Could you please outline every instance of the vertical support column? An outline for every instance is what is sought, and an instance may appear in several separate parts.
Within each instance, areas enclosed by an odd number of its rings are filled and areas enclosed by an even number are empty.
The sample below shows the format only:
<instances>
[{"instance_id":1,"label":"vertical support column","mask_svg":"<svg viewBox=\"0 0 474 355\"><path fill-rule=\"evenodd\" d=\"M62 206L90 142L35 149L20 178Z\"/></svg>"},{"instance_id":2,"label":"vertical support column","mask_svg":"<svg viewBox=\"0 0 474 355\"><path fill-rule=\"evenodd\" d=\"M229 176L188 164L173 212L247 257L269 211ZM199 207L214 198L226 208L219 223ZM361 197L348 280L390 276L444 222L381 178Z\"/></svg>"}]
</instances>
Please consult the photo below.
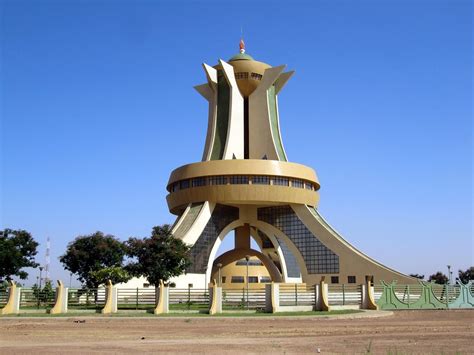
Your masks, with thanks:
<instances>
[{"instance_id":1,"label":"vertical support column","mask_svg":"<svg viewBox=\"0 0 474 355\"><path fill-rule=\"evenodd\" d=\"M230 88L229 113L227 133L223 155L221 159L244 159L244 101L237 84L233 67L222 60L218 60L222 67L225 78Z\"/></svg>"},{"instance_id":2,"label":"vertical support column","mask_svg":"<svg viewBox=\"0 0 474 355\"><path fill-rule=\"evenodd\" d=\"M212 315L220 313L222 313L222 287L217 286L216 280L213 280L213 282L209 290L210 303L209 314Z\"/></svg>"},{"instance_id":3,"label":"vertical support column","mask_svg":"<svg viewBox=\"0 0 474 355\"><path fill-rule=\"evenodd\" d=\"M330 309L328 302L328 284L326 284L323 277L320 282L320 283L316 289L317 293L316 296L316 309L319 311L329 311Z\"/></svg>"},{"instance_id":4,"label":"vertical support column","mask_svg":"<svg viewBox=\"0 0 474 355\"><path fill-rule=\"evenodd\" d=\"M68 307L68 288L65 288L63 283L59 280L57 280L58 284L56 291L55 305L53 307L49 312L51 314L58 314L67 313Z\"/></svg>"},{"instance_id":5,"label":"vertical support column","mask_svg":"<svg viewBox=\"0 0 474 355\"><path fill-rule=\"evenodd\" d=\"M117 311L117 291L116 287L112 285L111 281L109 280L106 287L106 303L104 307L101 311L102 314L109 314L116 313Z\"/></svg>"},{"instance_id":6,"label":"vertical support column","mask_svg":"<svg viewBox=\"0 0 474 355\"><path fill-rule=\"evenodd\" d=\"M273 282L265 285L265 298L266 302L265 311L268 313L272 313L279 312L280 305L279 300L279 284Z\"/></svg>"},{"instance_id":7,"label":"vertical support column","mask_svg":"<svg viewBox=\"0 0 474 355\"><path fill-rule=\"evenodd\" d=\"M155 309L154 310L154 314L164 314L169 313L169 287L164 285L163 281L161 280L160 279L159 292L159 297L157 305Z\"/></svg>"},{"instance_id":8,"label":"vertical support column","mask_svg":"<svg viewBox=\"0 0 474 355\"><path fill-rule=\"evenodd\" d=\"M2 315L11 314L18 314L19 312L20 304L21 292L21 288L17 287L16 283L13 281L9 281L10 283L9 292L9 296L7 304L0 310Z\"/></svg>"},{"instance_id":9,"label":"vertical support column","mask_svg":"<svg viewBox=\"0 0 474 355\"><path fill-rule=\"evenodd\" d=\"M362 309L373 310L377 310L379 306L375 303L374 292L374 288L371 281L367 279L367 283L362 285L362 303L361 307Z\"/></svg>"},{"instance_id":10,"label":"vertical support column","mask_svg":"<svg viewBox=\"0 0 474 355\"><path fill-rule=\"evenodd\" d=\"M362 284L361 287L361 304L360 308L363 309L369 309L367 308L368 304L368 293L367 286L366 284Z\"/></svg>"}]
</instances>

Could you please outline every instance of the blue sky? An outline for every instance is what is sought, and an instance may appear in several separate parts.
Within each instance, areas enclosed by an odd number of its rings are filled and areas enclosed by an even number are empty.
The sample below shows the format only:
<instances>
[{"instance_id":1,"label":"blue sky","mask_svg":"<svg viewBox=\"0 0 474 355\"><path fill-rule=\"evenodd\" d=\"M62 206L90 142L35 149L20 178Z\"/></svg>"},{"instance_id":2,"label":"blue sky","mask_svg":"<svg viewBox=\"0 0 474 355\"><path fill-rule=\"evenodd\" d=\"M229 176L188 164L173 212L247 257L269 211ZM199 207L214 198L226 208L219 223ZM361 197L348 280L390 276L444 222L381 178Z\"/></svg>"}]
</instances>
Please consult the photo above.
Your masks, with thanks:
<instances>
[{"instance_id":1,"label":"blue sky","mask_svg":"<svg viewBox=\"0 0 474 355\"><path fill-rule=\"evenodd\" d=\"M279 96L282 136L289 160L315 167L321 183L320 211L330 223L358 248L380 261L403 272L429 275L451 264L455 270L473 265L472 167L472 4L466 0L368 1L225 2L173 1L1 1L1 227L28 229L41 244L37 260L43 263L46 238L51 237L52 278L70 279L57 260L74 237L100 230L124 240L131 236L149 236L152 226L175 221L167 209L165 185L172 169L201 159L207 125L207 103L191 88L206 81L200 63L215 64L219 58L227 59L236 53L242 26L249 55L272 65L287 64L296 74Z\"/></svg>"}]
</instances>

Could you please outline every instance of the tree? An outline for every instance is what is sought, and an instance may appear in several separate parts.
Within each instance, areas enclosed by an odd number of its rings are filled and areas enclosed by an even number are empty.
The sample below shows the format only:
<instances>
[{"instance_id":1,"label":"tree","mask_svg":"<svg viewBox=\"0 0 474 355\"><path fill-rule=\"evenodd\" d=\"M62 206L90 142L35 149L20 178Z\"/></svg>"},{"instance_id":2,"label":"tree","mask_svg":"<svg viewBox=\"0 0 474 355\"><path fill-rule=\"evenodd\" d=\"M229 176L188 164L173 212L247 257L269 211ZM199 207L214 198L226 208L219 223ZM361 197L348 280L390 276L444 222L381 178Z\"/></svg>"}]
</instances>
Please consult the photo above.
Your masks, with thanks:
<instances>
[{"instance_id":1,"label":"tree","mask_svg":"<svg viewBox=\"0 0 474 355\"><path fill-rule=\"evenodd\" d=\"M116 266L118 267L110 267L95 271L91 271L91 276L101 284L105 284L109 279L113 284L122 283L129 281L132 277L124 268Z\"/></svg>"},{"instance_id":2,"label":"tree","mask_svg":"<svg viewBox=\"0 0 474 355\"><path fill-rule=\"evenodd\" d=\"M429 275L428 281L430 282L434 281L437 284L446 284L448 281L448 277L444 274L442 272L438 271L437 273L430 276Z\"/></svg>"},{"instance_id":3,"label":"tree","mask_svg":"<svg viewBox=\"0 0 474 355\"><path fill-rule=\"evenodd\" d=\"M161 280L168 281L171 277L181 275L190 264L189 257L189 247L183 242L172 235L169 225L155 226L152 230L151 237L142 239L130 238L126 243L128 248L127 252L129 256L136 260L128 264L126 268L135 276L145 276L150 284L157 286Z\"/></svg>"},{"instance_id":4,"label":"tree","mask_svg":"<svg viewBox=\"0 0 474 355\"><path fill-rule=\"evenodd\" d=\"M47 302L49 303L54 301L55 291L53 288L51 281L47 281L43 287L43 288L41 291L41 298L42 302Z\"/></svg>"},{"instance_id":5,"label":"tree","mask_svg":"<svg viewBox=\"0 0 474 355\"><path fill-rule=\"evenodd\" d=\"M122 266L123 260L125 253L125 245L111 235L105 235L101 232L97 232L90 235L80 236L70 243L65 254L60 257L60 262L63 264L65 269L77 275L82 284L89 288L96 288L101 284L101 280L96 279L93 272L110 267L118 267Z\"/></svg>"},{"instance_id":6,"label":"tree","mask_svg":"<svg viewBox=\"0 0 474 355\"><path fill-rule=\"evenodd\" d=\"M466 271L459 270L458 273L458 278L463 284L467 284L470 280L474 280L474 268L472 265L471 267L465 270Z\"/></svg>"},{"instance_id":7,"label":"tree","mask_svg":"<svg viewBox=\"0 0 474 355\"><path fill-rule=\"evenodd\" d=\"M416 274L410 274L409 276L419 279L423 280L425 276L426 275Z\"/></svg>"},{"instance_id":8,"label":"tree","mask_svg":"<svg viewBox=\"0 0 474 355\"><path fill-rule=\"evenodd\" d=\"M21 269L29 267L37 267L38 265L35 261L34 257L37 253L38 244L28 232L24 230L17 230L5 229L0 232L0 281L4 279L10 281L13 276L17 276L21 279L26 279L29 274Z\"/></svg>"}]
</instances>

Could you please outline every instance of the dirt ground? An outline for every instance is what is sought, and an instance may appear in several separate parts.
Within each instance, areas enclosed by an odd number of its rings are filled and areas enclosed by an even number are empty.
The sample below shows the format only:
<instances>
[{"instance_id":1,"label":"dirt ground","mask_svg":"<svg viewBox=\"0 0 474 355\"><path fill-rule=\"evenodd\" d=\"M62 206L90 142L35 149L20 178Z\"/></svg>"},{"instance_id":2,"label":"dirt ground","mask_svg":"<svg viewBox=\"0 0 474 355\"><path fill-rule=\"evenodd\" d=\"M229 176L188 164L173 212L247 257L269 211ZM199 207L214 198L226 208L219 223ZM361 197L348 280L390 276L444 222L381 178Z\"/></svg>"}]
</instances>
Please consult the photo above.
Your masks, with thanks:
<instances>
[{"instance_id":1,"label":"dirt ground","mask_svg":"<svg viewBox=\"0 0 474 355\"><path fill-rule=\"evenodd\" d=\"M474 354L474 310L425 311L398 311L389 316L374 318L326 318L309 316L297 317L282 317L160 318L75 317L71 318L0 318L0 354L37 353L82 353L152 353L156 352L205 353L352 353L399 354L428 353L439 354L459 353Z\"/></svg>"}]
</instances>

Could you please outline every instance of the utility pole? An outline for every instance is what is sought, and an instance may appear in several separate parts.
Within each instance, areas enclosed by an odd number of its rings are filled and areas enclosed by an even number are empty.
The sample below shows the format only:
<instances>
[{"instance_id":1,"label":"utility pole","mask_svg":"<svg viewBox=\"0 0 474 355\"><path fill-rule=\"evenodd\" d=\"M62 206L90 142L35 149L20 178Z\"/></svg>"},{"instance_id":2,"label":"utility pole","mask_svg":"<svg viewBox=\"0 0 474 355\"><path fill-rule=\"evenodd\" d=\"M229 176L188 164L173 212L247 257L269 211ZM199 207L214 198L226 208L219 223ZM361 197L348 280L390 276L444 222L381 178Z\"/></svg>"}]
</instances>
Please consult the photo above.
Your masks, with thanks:
<instances>
[{"instance_id":1,"label":"utility pole","mask_svg":"<svg viewBox=\"0 0 474 355\"><path fill-rule=\"evenodd\" d=\"M42 276L43 266L39 266L40 273L39 280L38 298L37 301L37 308L41 307L40 306L40 300L42 285Z\"/></svg>"},{"instance_id":2,"label":"utility pole","mask_svg":"<svg viewBox=\"0 0 474 355\"><path fill-rule=\"evenodd\" d=\"M245 256L246 262L246 296L247 310L249 310L249 262L250 256L248 255Z\"/></svg>"}]
</instances>

